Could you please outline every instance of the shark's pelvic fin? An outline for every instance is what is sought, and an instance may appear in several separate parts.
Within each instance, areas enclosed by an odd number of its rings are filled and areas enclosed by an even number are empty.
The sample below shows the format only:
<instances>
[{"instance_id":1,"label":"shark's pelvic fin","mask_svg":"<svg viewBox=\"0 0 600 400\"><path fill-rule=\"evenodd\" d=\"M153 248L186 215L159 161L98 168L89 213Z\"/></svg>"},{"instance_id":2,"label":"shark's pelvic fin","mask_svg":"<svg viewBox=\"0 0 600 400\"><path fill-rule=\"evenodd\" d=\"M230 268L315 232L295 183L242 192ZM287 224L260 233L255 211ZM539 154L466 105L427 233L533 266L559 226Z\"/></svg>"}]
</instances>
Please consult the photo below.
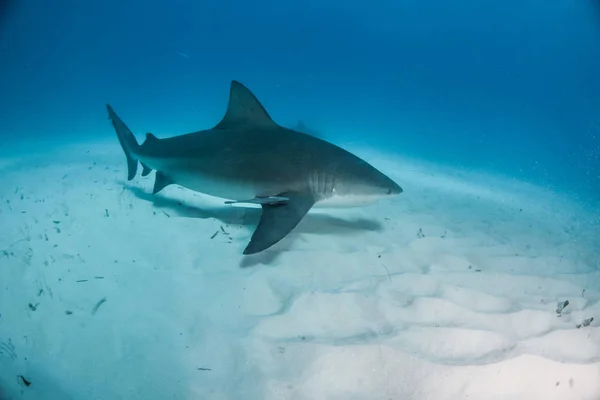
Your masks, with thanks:
<instances>
[{"instance_id":1,"label":"shark's pelvic fin","mask_svg":"<svg viewBox=\"0 0 600 400\"><path fill-rule=\"evenodd\" d=\"M142 172L142 176L144 177L150 174L152 170L153 169L143 163L141 163L141 164L143 168Z\"/></svg>"},{"instance_id":2,"label":"shark's pelvic fin","mask_svg":"<svg viewBox=\"0 0 600 400\"><path fill-rule=\"evenodd\" d=\"M245 200L229 201L225 201L225 204L261 204L259 205L267 204L274 205L272 204L283 203L290 200L289 198L280 196L269 196L265 197L256 197L252 199Z\"/></svg>"},{"instance_id":3,"label":"shark's pelvic fin","mask_svg":"<svg viewBox=\"0 0 600 400\"><path fill-rule=\"evenodd\" d=\"M242 84L234 80L231 82L230 91L230 96L227 110L225 116L213 129L228 129L237 126L245 126L276 127L278 126L271 118L263 106L251 91Z\"/></svg>"},{"instance_id":4,"label":"shark's pelvic fin","mask_svg":"<svg viewBox=\"0 0 600 400\"><path fill-rule=\"evenodd\" d=\"M137 172L138 161L135 155L139 148L140 147L133 134L121 119L117 115L110 105L106 105L109 114L109 118L117 134L118 139L122 147L127 159L128 173L128 180L132 180L135 176Z\"/></svg>"},{"instance_id":5,"label":"shark's pelvic fin","mask_svg":"<svg viewBox=\"0 0 600 400\"><path fill-rule=\"evenodd\" d=\"M262 213L260 221L250 241L243 254L247 255L257 253L266 249L278 242L290 232L305 216L315 203L315 200L312 194L308 193L285 192L278 195L277 197L286 197L288 201L271 204L261 204L262 208Z\"/></svg>"},{"instance_id":6,"label":"shark's pelvic fin","mask_svg":"<svg viewBox=\"0 0 600 400\"><path fill-rule=\"evenodd\" d=\"M173 180L163 173L161 171L157 171L155 177L155 181L153 190L153 194L156 194L166 187L174 183Z\"/></svg>"}]
</instances>

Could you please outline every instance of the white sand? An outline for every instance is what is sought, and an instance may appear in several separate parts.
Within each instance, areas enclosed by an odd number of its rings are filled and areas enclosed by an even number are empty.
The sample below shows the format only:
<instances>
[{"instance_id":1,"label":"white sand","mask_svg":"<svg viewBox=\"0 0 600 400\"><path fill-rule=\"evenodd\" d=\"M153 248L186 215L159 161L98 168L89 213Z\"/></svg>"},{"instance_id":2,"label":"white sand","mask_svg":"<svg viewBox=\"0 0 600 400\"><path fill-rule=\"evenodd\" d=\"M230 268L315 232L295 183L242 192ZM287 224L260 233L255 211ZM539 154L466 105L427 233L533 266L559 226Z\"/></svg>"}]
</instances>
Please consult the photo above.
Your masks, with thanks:
<instances>
[{"instance_id":1,"label":"white sand","mask_svg":"<svg viewBox=\"0 0 600 400\"><path fill-rule=\"evenodd\" d=\"M222 201L172 186L155 198L148 194L154 175L125 183L125 161L116 140L107 144L69 146L33 156L1 159L0 252L0 399L323 399L442 400L449 399L600 400L600 263L597 218L568 199L524 183L406 160L396 161L364 149L353 149L396 179L406 191L400 197L366 208L312 211L287 239L264 253L247 258L241 255L259 215L256 211L221 205ZM561 317L555 312L558 301L570 300ZM590 316L596 318L589 327L575 327ZM104 297L106 301L93 313L94 306ZM32 383L26 388L18 374Z\"/></svg>"}]
</instances>

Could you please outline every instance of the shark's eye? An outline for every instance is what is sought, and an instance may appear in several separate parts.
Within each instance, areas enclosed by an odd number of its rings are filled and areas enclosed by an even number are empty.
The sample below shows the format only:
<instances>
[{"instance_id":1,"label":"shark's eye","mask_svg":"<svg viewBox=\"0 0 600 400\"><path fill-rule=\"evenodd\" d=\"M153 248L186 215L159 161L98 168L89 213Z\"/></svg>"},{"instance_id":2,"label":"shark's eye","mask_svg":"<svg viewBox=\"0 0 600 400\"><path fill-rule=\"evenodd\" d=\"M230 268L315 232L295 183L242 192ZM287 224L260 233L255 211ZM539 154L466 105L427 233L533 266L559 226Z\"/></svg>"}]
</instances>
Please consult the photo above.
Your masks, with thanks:
<instances>
[{"instance_id":1,"label":"shark's eye","mask_svg":"<svg viewBox=\"0 0 600 400\"><path fill-rule=\"evenodd\" d=\"M392 190L390 187L387 192L388 195L392 194Z\"/></svg>"}]
</instances>

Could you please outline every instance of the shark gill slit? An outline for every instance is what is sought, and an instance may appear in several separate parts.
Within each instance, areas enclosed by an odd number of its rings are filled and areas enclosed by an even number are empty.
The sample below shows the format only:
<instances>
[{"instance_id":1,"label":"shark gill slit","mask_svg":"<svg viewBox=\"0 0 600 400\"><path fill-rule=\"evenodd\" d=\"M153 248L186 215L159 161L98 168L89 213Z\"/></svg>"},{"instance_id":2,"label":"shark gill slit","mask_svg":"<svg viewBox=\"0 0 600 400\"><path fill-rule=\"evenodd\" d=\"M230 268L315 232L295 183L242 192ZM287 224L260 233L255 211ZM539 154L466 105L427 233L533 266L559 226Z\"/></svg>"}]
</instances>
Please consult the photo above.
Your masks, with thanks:
<instances>
[{"instance_id":1,"label":"shark gill slit","mask_svg":"<svg viewBox=\"0 0 600 400\"><path fill-rule=\"evenodd\" d=\"M333 191L334 185L334 180L333 175L328 173L324 171L313 171L309 177L309 188L316 198L325 199L330 196Z\"/></svg>"}]
</instances>

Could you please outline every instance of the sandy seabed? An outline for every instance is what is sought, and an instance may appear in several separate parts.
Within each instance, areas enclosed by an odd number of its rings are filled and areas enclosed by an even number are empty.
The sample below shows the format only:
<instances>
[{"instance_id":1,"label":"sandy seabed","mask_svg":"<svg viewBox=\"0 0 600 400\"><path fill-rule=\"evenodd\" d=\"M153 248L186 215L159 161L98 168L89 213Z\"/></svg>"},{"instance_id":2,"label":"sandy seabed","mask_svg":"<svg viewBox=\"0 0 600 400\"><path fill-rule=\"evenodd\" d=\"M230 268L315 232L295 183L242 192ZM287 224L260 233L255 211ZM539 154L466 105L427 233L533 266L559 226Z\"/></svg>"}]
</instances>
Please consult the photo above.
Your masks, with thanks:
<instances>
[{"instance_id":1,"label":"sandy seabed","mask_svg":"<svg viewBox=\"0 0 600 400\"><path fill-rule=\"evenodd\" d=\"M406 191L399 196L365 208L311 211L292 234L271 249L254 256L241 255L259 218L259 210L227 206L220 200L171 185L157 196L150 195L154 175L126 182L125 159L116 143L78 144L27 155L12 154L1 159L0 229L0 399L220 399L309 400L323 399L442 400L451 399L600 400L600 256L597 216L561 195L526 183L387 156L368 149L351 149L394 178ZM559 314L558 302L570 302Z\"/></svg>"}]
</instances>

